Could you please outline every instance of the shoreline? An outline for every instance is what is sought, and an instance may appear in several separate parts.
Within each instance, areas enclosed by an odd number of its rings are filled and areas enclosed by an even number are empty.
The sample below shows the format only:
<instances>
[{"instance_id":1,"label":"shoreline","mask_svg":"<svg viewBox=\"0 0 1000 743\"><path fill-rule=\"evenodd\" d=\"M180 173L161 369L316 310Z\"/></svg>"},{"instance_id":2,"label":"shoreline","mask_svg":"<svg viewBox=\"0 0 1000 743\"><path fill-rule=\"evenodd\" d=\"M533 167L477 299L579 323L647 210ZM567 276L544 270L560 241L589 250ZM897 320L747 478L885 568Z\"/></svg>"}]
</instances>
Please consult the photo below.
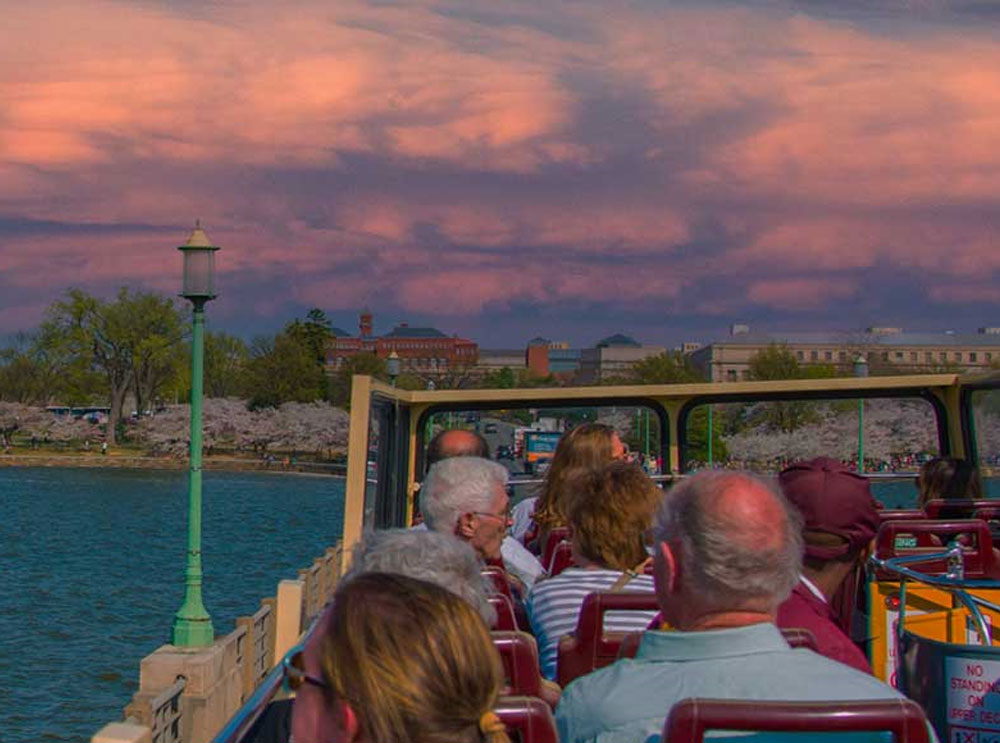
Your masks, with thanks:
<instances>
[{"instance_id":1,"label":"shoreline","mask_svg":"<svg viewBox=\"0 0 1000 743\"><path fill-rule=\"evenodd\" d=\"M166 470L188 470L188 460L169 457L136 456L115 454L105 455L95 453L74 455L28 454L0 454L0 468L35 467L58 468L149 469ZM202 470L227 471L257 471L280 474L310 475L343 477L346 473L346 467L341 465L315 465L311 463L297 463L293 466L283 466L279 460L269 464L263 460L222 457L203 457Z\"/></svg>"}]
</instances>

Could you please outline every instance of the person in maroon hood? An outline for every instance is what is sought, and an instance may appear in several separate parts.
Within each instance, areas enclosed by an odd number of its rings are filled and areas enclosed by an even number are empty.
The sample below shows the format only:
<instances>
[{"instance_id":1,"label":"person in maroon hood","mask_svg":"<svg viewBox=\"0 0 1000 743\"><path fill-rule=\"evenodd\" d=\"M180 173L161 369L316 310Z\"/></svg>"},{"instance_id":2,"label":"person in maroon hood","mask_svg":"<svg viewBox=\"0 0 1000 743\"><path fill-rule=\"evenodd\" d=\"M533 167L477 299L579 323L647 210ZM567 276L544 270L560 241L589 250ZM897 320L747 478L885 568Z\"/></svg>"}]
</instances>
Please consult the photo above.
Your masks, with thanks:
<instances>
[{"instance_id":1,"label":"person in maroon hood","mask_svg":"<svg viewBox=\"0 0 1000 743\"><path fill-rule=\"evenodd\" d=\"M843 583L868 556L879 525L877 510L867 480L833 459L822 457L791 465L780 473L779 481L785 497L800 512L803 522L804 558L801 578L789 598L778 608L777 623L780 628L805 628L814 635L820 654L869 673L873 672L869 661L840 625L829 603Z\"/></svg>"}]
</instances>

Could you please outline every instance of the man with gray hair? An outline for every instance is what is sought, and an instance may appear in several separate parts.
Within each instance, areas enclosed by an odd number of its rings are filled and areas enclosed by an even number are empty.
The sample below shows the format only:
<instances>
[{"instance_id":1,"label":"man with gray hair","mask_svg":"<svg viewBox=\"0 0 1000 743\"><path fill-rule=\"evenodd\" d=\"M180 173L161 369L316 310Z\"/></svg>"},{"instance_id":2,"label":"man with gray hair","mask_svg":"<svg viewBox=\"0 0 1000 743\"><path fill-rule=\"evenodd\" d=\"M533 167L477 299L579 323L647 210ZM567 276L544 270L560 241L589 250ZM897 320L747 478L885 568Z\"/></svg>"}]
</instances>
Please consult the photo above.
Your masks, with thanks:
<instances>
[{"instance_id":1,"label":"man with gray hair","mask_svg":"<svg viewBox=\"0 0 1000 743\"><path fill-rule=\"evenodd\" d=\"M437 470L438 465L450 459L459 458L487 461L488 446L483 438L476 432L460 429L448 429L437 434L428 445L428 457L431 467L420 491L420 499L422 503L426 500L429 480L438 480L430 486L431 492L436 492L435 501L453 503L467 499L472 492L472 502L482 502L483 490L481 481L478 485L460 482L463 472L483 473L483 468L478 465L451 466L443 470ZM505 570L522 584L528 590L544 572L542 565L520 542L506 533L510 523L509 515L503 526L504 532L500 547L500 554ZM454 531L455 513L450 511L437 520L439 531ZM490 462L494 466L488 470L502 481L505 492L509 474L501 465ZM484 552L484 559L496 560L496 557L487 557Z\"/></svg>"},{"instance_id":2,"label":"man with gray hair","mask_svg":"<svg viewBox=\"0 0 1000 743\"><path fill-rule=\"evenodd\" d=\"M672 704L689 697L784 701L840 701L902 698L898 692L867 674L804 649L791 649L774 623L776 609L798 581L802 550L800 524L778 490L770 483L749 474L729 472L703 472L670 489L658 513L655 526L654 581L659 606L672 631L646 631L634 660L623 660L575 681L566 688L556 714L562 743L656 741Z\"/></svg>"},{"instance_id":3,"label":"man with gray hair","mask_svg":"<svg viewBox=\"0 0 1000 743\"><path fill-rule=\"evenodd\" d=\"M421 500L425 525L430 530L454 535L467 542L486 560L498 560L501 555L501 546L510 522L510 507L507 492L508 471L501 465L479 457L459 456L441 460L430 468L421 486Z\"/></svg>"}]
</instances>

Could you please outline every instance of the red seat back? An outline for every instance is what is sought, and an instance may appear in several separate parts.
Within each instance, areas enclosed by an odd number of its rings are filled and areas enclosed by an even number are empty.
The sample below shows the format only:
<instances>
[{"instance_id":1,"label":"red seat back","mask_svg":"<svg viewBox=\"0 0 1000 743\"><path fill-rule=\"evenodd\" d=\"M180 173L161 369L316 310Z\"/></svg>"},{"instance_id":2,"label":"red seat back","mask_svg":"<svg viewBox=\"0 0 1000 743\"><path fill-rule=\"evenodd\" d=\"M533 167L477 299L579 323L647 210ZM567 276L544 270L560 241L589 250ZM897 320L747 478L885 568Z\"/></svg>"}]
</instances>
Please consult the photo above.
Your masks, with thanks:
<instances>
[{"instance_id":1,"label":"red seat back","mask_svg":"<svg viewBox=\"0 0 1000 743\"><path fill-rule=\"evenodd\" d=\"M513 595L504 570L496 566L487 566L482 569L481 573L493 587L494 591L508 597L513 603Z\"/></svg>"},{"instance_id":2,"label":"red seat back","mask_svg":"<svg viewBox=\"0 0 1000 743\"><path fill-rule=\"evenodd\" d=\"M542 557L541 561L543 566L548 567L551 562L553 553L558 545L564 540L569 540L569 530L565 527L553 527L549 533L541 551Z\"/></svg>"},{"instance_id":3,"label":"red seat back","mask_svg":"<svg viewBox=\"0 0 1000 743\"><path fill-rule=\"evenodd\" d=\"M563 540L556 545L552 553L547 569L550 576L555 576L574 564L572 553L572 544L567 540Z\"/></svg>"},{"instance_id":4,"label":"red seat back","mask_svg":"<svg viewBox=\"0 0 1000 743\"><path fill-rule=\"evenodd\" d=\"M965 578L988 578L994 573L994 562L993 543L987 523L975 519L939 521L929 520L889 521L882 524L877 535L875 554L879 559L942 552L946 544L959 537L962 541ZM943 574L948 571L945 559L914 564L914 569L930 574ZM898 577L884 571L876 571L876 580L897 580Z\"/></svg>"},{"instance_id":5,"label":"red seat back","mask_svg":"<svg viewBox=\"0 0 1000 743\"><path fill-rule=\"evenodd\" d=\"M782 628L781 633L788 644L793 648L806 648L819 653L816 639L812 632L805 628ZM642 638L643 632L631 632L624 635L618 654L618 659L635 657Z\"/></svg>"},{"instance_id":6,"label":"red seat back","mask_svg":"<svg viewBox=\"0 0 1000 743\"><path fill-rule=\"evenodd\" d=\"M495 631L491 633L494 645L500 654L505 674L505 685L504 694L519 696L540 696L542 681L540 670L537 642L534 637L527 633L518 631Z\"/></svg>"},{"instance_id":7,"label":"red seat back","mask_svg":"<svg viewBox=\"0 0 1000 743\"><path fill-rule=\"evenodd\" d=\"M921 520L929 518L924 510L916 508L914 509L881 509L877 511L879 522L882 523L892 520Z\"/></svg>"},{"instance_id":8,"label":"red seat back","mask_svg":"<svg viewBox=\"0 0 1000 743\"><path fill-rule=\"evenodd\" d=\"M972 518L975 511L980 508L994 508L1000 506L1000 502L994 499L935 499L927 502L923 509L929 519L947 519L951 520Z\"/></svg>"},{"instance_id":9,"label":"red seat back","mask_svg":"<svg viewBox=\"0 0 1000 743\"><path fill-rule=\"evenodd\" d=\"M608 611L658 611L655 594L650 593L605 591L588 594L581 607L575 633L560 638L558 650L557 679L560 685L564 687L573 679L610 664L616 660L623 640L627 633L604 633L604 614Z\"/></svg>"},{"instance_id":10,"label":"red seat back","mask_svg":"<svg viewBox=\"0 0 1000 743\"><path fill-rule=\"evenodd\" d=\"M506 727L509 736L513 743L559 743L557 728L551 709L545 702L537 698L522 696L507 696L499 699L495 712Z\"/></svg>"},{"instance_id":11,"label":"red seat back","mask_svg":"<svg viewBox=\"0 0 1000 743\"><path fill-rule=\"evenodd\" d=\"M516 631L519 629L516 618L514 606L512 601L509 597L499 593L489 595L488 600L495 611L497 616L497 620L492 628L501 631Z\"/></svg>"},{"instance_id":12,"label":"red seat back","mask_svg":"<svg viewBox=\"0 0 1000 743\"><path fill-rule=\"evenodd\" d=\"M908 699L875 701L823 702L785 702L720 700L716 699L685 699L673 706L664 724L662 740L672 743L702 743L707 730L834 733L857 732L890 732L899 743L930 743L927 721L919 705ZM832 734L831 741L837 740Z\"/></svg>"},{"instance_id":13,"label":"red seat back","mask_svg":"<svg viewBox=\"0 0 1000 743\"><path fill-rule=\"evenodd\" d=\"M976 508L972 515L973 518L989 521L995 521L1000 520L1000 505L992 505L990 506L981 506Z\"/></svg>"}]
</instances>

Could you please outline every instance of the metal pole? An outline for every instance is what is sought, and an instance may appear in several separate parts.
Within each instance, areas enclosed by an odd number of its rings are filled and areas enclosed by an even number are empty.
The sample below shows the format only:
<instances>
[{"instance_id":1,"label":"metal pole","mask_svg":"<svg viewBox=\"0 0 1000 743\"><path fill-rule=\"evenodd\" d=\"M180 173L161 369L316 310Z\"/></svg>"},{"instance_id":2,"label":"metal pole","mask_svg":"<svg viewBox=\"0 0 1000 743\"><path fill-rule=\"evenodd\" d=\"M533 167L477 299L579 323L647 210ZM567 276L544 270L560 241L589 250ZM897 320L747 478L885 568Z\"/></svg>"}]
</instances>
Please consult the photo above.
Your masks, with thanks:
<instances>
[{"instance_id":1,"label":"metal pole","mask_svg":"<svg viewBox=\"0 0 1000 743\"><path fill-rule=\"evenodd\" d=\"M707 460L709 468L714 467L713 460L713 414L712 407L710 404L707 408Z\"/></svg>"},{"instance_id":2,"label":"metal pole","mask_svg":"<svg viewBox=\"0 0 1000 743\"><path fill-rule=\"evenodd\" d=\"M173 628L173 644L182 647L203 647L211 645L214 640L214 632L209 614L204 606L202 596L201 533L202 499L202 412L204 333L204 306L206 299L196 298L191 300L193 305L192 364L190 432L188 542L186 572L185 599L175 617Z\"/></svg>"},{"instance_id":3,"label":"metal pole","mask_svg":"<svg viewBox=\"0 0 1000 743\"><path fill-rule=\"evenodd\" d=\"M650 413L648 409L644 409L645 425L645 441L644 445L645 453L645 459L648 467L650 448Z\"/></svg>"},{"instance_id":4,"label":"metal pole","mask_svg":"<svg viewBox=\"0 0 1000 743\"><path fill-rule=\"evenodd\" d=\"M864 398L858 399L858 442L857 446L858 468L858 473L864 473L864 445L863 434Z\"/></svg>"}]
</instances>

